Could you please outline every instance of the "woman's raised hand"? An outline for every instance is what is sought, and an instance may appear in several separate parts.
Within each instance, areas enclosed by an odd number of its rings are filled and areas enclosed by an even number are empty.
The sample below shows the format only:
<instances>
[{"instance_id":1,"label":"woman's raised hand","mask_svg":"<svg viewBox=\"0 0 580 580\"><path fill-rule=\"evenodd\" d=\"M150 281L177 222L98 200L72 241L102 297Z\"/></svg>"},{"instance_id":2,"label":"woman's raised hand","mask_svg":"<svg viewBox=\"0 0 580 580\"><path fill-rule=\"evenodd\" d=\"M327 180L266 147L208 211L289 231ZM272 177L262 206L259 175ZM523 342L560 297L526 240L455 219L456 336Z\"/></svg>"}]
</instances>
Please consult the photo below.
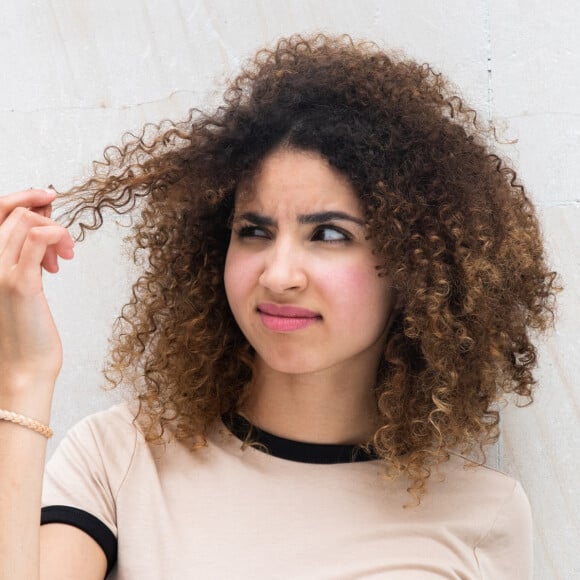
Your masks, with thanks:
<instances>
[{"instance_id":1,"label":"woman's raised hand","mask_svg":"<svg viewBox=\"0 0 580 580\"><path fill-rule=\"evenodd\" d=\"M41 269L54 273L58 271L58 258L72 259L74 243L68 231L50 219L51 204L56 194L52 190L31 189L0 197L0 398L7 398L36 396L31 392L35 385L54 384L62 364L62 350L61 341L43 291Z\"/></svg>"}]
</instances>

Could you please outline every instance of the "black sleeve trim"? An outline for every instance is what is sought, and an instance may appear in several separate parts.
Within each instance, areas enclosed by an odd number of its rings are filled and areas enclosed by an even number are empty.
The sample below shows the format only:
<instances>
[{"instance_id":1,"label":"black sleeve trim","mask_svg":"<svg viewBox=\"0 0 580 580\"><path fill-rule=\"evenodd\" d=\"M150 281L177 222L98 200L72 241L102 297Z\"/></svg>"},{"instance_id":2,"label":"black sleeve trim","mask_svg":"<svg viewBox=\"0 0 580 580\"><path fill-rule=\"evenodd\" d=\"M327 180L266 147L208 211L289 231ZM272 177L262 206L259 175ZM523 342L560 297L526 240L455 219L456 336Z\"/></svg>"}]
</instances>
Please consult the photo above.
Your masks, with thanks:
<instances>
[{"instance_id":1,"label":"black sleeve trim","mask_svg":"<svg viewBox=\"0 0 580 580\"><path fill-rule=\"evenodd\" d=\"M117 560L117 539L110 529L100 520L93 515L83 510L67 506L55 505L41 508L41 525L52 523L62 523L74 526L85 532L97 542L104 552L107 560L107 575L111 572Z\"/></svg>"}]
</instances>

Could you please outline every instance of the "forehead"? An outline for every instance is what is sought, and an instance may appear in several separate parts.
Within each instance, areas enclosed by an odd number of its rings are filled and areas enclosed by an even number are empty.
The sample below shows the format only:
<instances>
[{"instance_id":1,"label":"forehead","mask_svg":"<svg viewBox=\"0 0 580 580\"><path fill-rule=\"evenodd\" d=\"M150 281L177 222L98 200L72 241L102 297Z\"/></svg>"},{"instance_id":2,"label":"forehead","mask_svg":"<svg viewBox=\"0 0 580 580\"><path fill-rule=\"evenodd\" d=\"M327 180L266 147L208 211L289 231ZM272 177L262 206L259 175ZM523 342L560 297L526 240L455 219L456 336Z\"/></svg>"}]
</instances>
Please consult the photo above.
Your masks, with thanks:
<instances>
[{"instance_id":1,"label":"forehead","mask_svg":"<svg viewBox=\"0 0 580 580\"><path fill-rule=\"evenodd\" d=\"M296 214L323 210L338 209L357 215L363 215L360 201L348 178L330 165L327 161L317 153L280 149L267 156L253 176L240 184L236 193L236 212L247 210L260 211L266 213L283 213Z\"/></svg>"}]
</instances>

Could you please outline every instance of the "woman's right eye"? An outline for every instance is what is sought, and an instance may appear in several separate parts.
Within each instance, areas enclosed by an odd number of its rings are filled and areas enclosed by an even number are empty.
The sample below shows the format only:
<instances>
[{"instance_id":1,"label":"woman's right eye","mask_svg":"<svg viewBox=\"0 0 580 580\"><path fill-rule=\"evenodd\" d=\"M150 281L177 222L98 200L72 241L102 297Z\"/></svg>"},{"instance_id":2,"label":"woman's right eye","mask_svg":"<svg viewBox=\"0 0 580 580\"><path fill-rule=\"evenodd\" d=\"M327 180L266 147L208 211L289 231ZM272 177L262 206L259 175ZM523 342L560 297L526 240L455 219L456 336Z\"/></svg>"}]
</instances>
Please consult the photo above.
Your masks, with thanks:
<instances>
[{"instance_id":1,"label":"woman's right eye","mask_svg":"<svg viewBox=\"0 0 580 580\"><path fill-rule=\"evenodd\" d=\"M238 237L243 238L268 238L269 236L267 231L262 228L255 226L243 226L237 230Z\"/></svg>"}]
</instances>

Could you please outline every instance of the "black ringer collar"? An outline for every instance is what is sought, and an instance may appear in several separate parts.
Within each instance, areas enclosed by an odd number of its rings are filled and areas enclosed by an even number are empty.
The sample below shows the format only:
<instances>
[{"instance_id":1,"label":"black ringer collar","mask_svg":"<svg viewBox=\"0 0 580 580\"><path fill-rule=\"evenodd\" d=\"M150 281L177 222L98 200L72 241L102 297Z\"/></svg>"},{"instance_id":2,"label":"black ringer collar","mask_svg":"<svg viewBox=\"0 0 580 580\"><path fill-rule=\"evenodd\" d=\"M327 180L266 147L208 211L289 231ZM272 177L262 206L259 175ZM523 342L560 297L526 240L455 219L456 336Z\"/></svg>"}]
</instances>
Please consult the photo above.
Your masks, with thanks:
<instances>
[{"instance_id":1,"label":"black ringer collar","mask_svg":"<svg viewBox=\"0 0 580 580\"><path fill-rule=\"evenodd\" d=\"M253 425L241 415L235 414L225 414L221 417L224 424L238 439L245 442L251 430L249 442L262 444L267 448L269 453L273 456L284 459L298 462L316 464L334 464L366 461L378 459L377 455L373 452L369 453L357 445L339 444L320 444L300 442L276 436ZM258 446L256 450L263 450Z\"/></svg>"}]
</instances>

